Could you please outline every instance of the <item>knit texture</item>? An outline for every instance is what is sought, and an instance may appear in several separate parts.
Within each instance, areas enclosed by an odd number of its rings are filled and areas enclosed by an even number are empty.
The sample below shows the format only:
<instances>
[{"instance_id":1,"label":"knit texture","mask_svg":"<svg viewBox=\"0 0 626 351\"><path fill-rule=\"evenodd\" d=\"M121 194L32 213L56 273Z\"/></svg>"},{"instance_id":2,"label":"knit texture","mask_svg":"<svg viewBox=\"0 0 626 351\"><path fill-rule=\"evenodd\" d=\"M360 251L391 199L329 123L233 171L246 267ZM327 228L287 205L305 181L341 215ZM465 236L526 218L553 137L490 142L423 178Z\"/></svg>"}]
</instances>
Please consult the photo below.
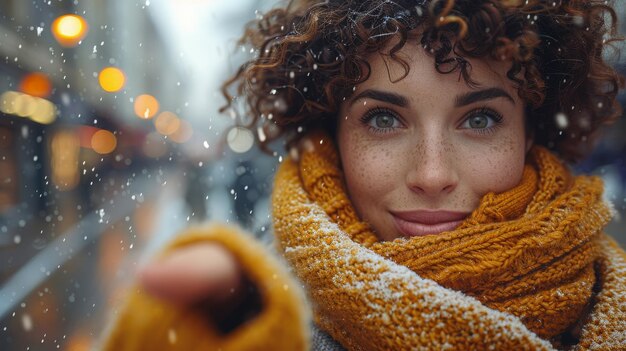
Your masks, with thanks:
<instances>
[{"instance_id":1,"label":"knit texture","mask_svg":"<svg viewBox=\"0 0 626 351\"><path fill-rule=\"evenodd\" d=\"M602 184L599 178L582 176L575 177L546 149L537 146L531 151L520 185L504 193L484 195L479 206L456 230L431 236L396 239L391 242L380 242L367 224L359 220L346 192L336 150L330 138L321 133L309 138L314 148L300 155L299 161L287 160L278 170L272 199L274 226L280 249L306 287L313 304L316 323L347 348L360 350L407 349L439 350L443 349L464 350L496 349L501 350L548 350L560 345L561 336L566 333L581 337L577 349L626 350L626 258L623 251L600 231L611 218L610 208L602 200Z\"/></svg>"},{"instance_id":2,"label":"knit texture","mask_svg":"<svg viewBox=\"0 0 626 351\"><path fill-rule=\"evenodd\" d=\"M222 244L235 255L249 280L257 287L263 305L260 314L223 336L218 330L209 317L197 310L178 307L152 297L138 287L132 288L125 306L121 310L104 341L101 350L110 351L169 350L173 351L214 350L233 351L256 350L306 350L309 346L309 328L310 318L304 295L285 270L284 265L267 253L267 249L233 227L224 225L214 225L206 227L190 229L178 237L163 254L166 255L173 250L194 243L211 241Z\"/></svg>"}]
</instances>

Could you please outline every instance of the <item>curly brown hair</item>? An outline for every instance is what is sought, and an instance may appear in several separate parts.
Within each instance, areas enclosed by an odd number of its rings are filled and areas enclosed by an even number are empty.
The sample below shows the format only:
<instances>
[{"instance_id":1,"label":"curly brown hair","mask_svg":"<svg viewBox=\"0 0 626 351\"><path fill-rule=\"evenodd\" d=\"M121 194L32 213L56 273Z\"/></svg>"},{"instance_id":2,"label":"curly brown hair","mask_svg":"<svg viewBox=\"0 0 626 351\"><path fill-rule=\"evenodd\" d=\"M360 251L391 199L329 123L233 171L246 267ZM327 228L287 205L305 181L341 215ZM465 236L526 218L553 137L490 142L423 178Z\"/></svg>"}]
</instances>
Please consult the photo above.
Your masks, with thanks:
<instances>
[{"instance_id":1,"label":"curly brown hair","mask_svg":"<svg viewBox=\"0 0 626 351\"><path fill-rule=\"evenodd\" d=\"M349 97L358 84L368 79L371 70L366 57L392 44L388 55L404 66L407 75L410 66L396 55L409 39L409 34L418 28L421 43L434 60L435 67L440 74L457 72L472 86L471 66L465 58L488 58L511 61L512 65L506 76L516 84L519 96L527 103L527 124L535 142L556 151L563 158L572 161L579 160L591 150L591 141L601 126L617 119L622 112L616 97L625 80L603 59L603 49L620 38L616 38L616 14L610 4L603 0L431 0L292 0L283 8L274 9L248 25L241 42L257 50L255 58L242 65L233 77L224 83L222 89L228 103L221 110L234 109L238 98L245 108L238 123L258 128L258 143L265 148L269 142L285 135L290 142L296 141L303 130L320 127L333 131L336 123L336 114L342 101Z\"/></svg>"}]
</instances>

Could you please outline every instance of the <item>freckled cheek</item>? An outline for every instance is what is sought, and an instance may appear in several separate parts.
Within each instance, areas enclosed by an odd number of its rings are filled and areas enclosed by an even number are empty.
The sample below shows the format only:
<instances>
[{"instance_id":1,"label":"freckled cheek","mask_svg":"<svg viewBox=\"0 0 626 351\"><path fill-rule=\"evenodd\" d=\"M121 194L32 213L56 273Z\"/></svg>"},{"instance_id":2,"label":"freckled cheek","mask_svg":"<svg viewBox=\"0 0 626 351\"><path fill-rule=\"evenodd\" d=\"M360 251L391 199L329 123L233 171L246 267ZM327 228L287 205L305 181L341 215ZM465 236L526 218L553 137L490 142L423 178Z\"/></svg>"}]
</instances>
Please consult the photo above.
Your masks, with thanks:
<instances>
[{"instance_id":1,"label":"freckled cheek","mask_svg":"<svg viewBox=\"0 0 626 351\"><path fill-rule=\"evenodd\" d=\"M520 182L523 170L525 155L524 145L514 138L505 138L497 143L488 146L480 153L474 152L466 157L466 170L465 179L471 183L473 192L481 196L489 192L502 192L510 189L516 186Z\"/></svg>"},{"instance_id":2,"label":"freckled cheek","mask_svg":"<svg viewBox=\"0 0 626 351\"><path fill-rule=\"evenodd\" d=\"M342 152L342 162L349 192L353 202L359 207L357 202L371 202L371 198L380 200L383 195L389 192L393 189L393 175L398 171L393 153L381 147L373 147L362 144L353 147Z\"/></svg>"}]
</instances>

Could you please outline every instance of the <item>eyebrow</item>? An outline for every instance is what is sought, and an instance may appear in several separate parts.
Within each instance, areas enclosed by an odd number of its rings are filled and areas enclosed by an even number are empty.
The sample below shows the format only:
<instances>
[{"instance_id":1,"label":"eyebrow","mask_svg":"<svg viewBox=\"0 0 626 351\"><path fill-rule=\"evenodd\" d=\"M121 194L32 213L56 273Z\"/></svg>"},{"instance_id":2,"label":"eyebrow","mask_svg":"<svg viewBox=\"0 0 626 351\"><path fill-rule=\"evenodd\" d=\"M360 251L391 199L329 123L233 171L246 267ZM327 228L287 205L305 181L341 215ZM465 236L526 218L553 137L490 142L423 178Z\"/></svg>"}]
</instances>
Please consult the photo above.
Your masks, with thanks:
<instances>
[{"instance_id":1,"label":"eyebrow","mask_svg":"<svg viewBox=\"0 0 626 351\"><path fill-rule=\"evenodd\" d=\"M515 100L506 92L502 89L493 87L473 92L470 92L460 95L455 98L455 106L459 107L471 104L479 101L488 100L496 98L503 97L507 99L515 106Z\"/></svg>"},{"instance_id":2,"label":"eyebrow","mask_svg":"<svg viewBox=\"0 0 626 351\"><path fill-rule=\"evenodd\" d=\"M472 92L470 92L460 95L455 98L455 106L460 107L481 101L503 97L510 101L512 104L516 104L514 100L507 92L500 88L494 87ZM367 89L357 95L351 99L350 106L351 106L360 99L372 99L406 108L409 104L408 99L401 95L394 93L371 89Z\"/></svg>"},{"instance_id":3,"label":"eyebrow","mask_svg":"<svg viewBox=\"0 0 626 351\"><path fill-rule=\"evenodd\" d=\"M400 107L408 107L409 103L408 99L398 94L394 93L386 92L378 90L367 89L357 95L351 100L350 105L351 106L358 100L367 98L377 100L399 106Z\"/></svg>"}]
</instances>

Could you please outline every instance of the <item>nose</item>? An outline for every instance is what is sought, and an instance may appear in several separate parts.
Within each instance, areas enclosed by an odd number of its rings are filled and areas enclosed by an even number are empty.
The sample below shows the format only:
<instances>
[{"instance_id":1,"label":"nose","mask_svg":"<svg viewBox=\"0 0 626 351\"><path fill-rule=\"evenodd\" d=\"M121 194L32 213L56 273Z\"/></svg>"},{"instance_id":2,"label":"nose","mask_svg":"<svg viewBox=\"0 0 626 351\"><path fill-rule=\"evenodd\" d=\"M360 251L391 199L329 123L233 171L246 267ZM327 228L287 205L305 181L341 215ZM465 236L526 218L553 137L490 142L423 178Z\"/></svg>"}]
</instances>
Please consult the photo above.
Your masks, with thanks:
<instances>
[{"instance_id":1,"label":"nose","mask_svg":"<svg viewBox=\"0 0 626 351\"><path fill-rule=\"evenodd\" d=\"M423 144L416 146L416 157L412 158L410 162L406 178L407 186L414 192L430 197L438 197L452 192L458 186L459 178L453 155L452 148L443 142L432 142L427 145Z\"/></svg>"}]
</instances>

